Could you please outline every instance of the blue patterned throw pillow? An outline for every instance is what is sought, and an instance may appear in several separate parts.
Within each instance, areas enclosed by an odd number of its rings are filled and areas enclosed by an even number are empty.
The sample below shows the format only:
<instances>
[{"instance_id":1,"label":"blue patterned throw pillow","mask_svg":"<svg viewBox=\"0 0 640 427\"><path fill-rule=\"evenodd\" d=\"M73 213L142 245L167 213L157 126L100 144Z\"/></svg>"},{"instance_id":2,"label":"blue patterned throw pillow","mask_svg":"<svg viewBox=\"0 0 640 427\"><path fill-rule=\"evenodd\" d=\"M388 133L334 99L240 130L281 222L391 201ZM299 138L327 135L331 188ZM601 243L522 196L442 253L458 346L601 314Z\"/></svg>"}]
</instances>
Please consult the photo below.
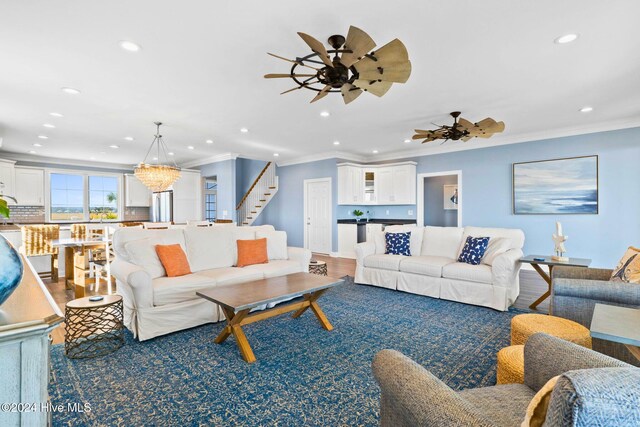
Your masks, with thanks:
<instances>
[{"instance_id":1,"label":"blue patterned throw pillow","mask_svg":"<svg viewBox=\"0 0 640 427\"><path fill-rule=\"evenodd\" d=\"M465 243L457 261L473 265L479 265L485 253L488 246L489 241L490 237L476 237L468 236Z\"/></svg>"},{"instance_id":2,"label":"blue patterned throw pillow","mask_svg":"<svg viewBox=\"0 0 640 427\"><path fill-rule=\"evenodd\" d=\"M404 232L402 233L385 233L386 245L386 249L385 254L391 254L398 255L411 256L410 249L410 242L411 232Z\"/></svg>"}]
</instances>

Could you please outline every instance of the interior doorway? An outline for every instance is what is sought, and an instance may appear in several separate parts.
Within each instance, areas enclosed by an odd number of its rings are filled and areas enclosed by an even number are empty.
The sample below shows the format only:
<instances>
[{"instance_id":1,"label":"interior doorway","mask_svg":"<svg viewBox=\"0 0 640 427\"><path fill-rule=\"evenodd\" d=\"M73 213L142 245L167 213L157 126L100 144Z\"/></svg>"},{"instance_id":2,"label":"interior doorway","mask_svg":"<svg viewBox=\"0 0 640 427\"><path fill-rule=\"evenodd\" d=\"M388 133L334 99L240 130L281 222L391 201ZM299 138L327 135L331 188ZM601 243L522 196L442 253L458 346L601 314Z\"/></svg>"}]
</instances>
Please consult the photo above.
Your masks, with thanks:
<instances>
[{"instance_id":1,"label":"interior doorway","mask_svg":"<svg viewBox=\"0 0 640 427\"><path fill-rule=\"evenodd\" d=\"M419 174L417 185L417 219L418 225L425 226L456 227L462 227L462 171L444 171L442 172Z\"/></svg>"},{"instance_id":2,"label":"interior doorway","mask_svg":"<svg viewBox=\"0 0 640 427\"><path fill-rule=\"evenodd\" d=\"M332 216L332 183L331 178L321 178L304 180L304 247L315 253L330 254L332 250L332 224L333 220Z\"/></svg>"},{"instance_id":3,"label":"interior doorway","mask_svg":"<svg viewBox=\"0 0 640 427\"><path fill-rule=\"evenodd\" d=\"M218 218L217 195L217 176L212 176L204 178L204 189L203 193L204 201L204 219L210 222L214 222Z\"/></svg>"}]
</instances>

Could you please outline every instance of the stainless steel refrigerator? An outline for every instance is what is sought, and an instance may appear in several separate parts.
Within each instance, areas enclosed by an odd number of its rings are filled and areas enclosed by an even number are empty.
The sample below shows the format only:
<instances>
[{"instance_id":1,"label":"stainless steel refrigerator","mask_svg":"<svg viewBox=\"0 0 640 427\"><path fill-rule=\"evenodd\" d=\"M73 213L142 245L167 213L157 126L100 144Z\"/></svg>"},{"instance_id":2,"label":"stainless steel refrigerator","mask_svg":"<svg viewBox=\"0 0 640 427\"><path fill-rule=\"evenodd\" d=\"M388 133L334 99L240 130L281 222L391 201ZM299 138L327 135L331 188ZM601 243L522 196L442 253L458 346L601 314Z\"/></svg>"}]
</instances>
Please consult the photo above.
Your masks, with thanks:
<instances>
[{"instance_id":1,"label":"stainless steel refrigerator","mask_svg":"<svg viewBox=\"0 0 640 427\"><path fill-rule=\"evenodd\" d=\"M164 191L162 192L154 192L152 195L152 201L150 211L150 218L151 222L173 222L173 191Z\"/></svg>"}]
</instances>

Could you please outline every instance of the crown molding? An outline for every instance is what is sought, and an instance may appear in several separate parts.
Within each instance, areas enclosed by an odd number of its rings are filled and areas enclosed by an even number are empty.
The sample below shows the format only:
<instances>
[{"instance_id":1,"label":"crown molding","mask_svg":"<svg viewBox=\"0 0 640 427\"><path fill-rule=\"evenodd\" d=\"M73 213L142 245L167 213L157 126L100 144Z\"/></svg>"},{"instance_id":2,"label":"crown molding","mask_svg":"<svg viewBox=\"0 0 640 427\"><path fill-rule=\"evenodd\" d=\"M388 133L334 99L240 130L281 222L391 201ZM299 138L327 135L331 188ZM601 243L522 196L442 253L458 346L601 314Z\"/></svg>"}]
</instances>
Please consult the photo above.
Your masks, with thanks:
<instances>
[{"instance_id":1,"label":"crown molding","mask_svg":"<svg viewBox=\"0 0 640 427\"><path fill-rule=\"evenodd\" d=\"M385 161L396 160L441 154L494 147L522 143L531 142L582 135L640 127L640 118L634 118L625 120L602 123L590 126L575 127L562 129L558 130L534 132L507 137L492 141L488 140L474 139L472 145L469 142L428 148L424 147L411 150L397 151L382 154L370 157L370 161Z\"/></svg>"},{"instance_id":2,"label":"crown molding","mask_svg":"<svg viewBox=\"0 0 640 427\"><path fill-rule=\"evenodd\" d=\"M284 161L280 161L276 162L278 167L288 166L293 165L306 163L324 160L333 159L337 159L349 161L360 162L365 162L369 160L368 157L356 154L343 152L339 151L333 151L329 152L325 152L317 154L299 157Z\"/></svg>"},{"instance_id":3,"label":"crown molding","mask_svg":"<svg viewBox=\"0 0 640 427\"><path fill-rule=\"evenodd\" d=\"M220 162L228 160L234 160L240 156L236 153L224 153L218 155L207 157L200 159L195 160L186 162L180 164L180 167L185 168L189 168L196 167L208 164Z\"/></svg>"},{"instance_id":4,"label":"crown molding","mask_svg":"<svg viewBox=\"0 0 640 427\"><path fill-rule=\"evenodd\" d=\"M130 164L107 163L91 161L77 160L64 159L52 157L28 155L18 153L14 153L0 150L0 156L5 159L13 160L19 163L18 166L22 163L26 163L30 165L48 165L48 164L65 166L88 167L99 169L116 170L124 170L133 171L134 165Z\"/></svg>"}]
</instances>

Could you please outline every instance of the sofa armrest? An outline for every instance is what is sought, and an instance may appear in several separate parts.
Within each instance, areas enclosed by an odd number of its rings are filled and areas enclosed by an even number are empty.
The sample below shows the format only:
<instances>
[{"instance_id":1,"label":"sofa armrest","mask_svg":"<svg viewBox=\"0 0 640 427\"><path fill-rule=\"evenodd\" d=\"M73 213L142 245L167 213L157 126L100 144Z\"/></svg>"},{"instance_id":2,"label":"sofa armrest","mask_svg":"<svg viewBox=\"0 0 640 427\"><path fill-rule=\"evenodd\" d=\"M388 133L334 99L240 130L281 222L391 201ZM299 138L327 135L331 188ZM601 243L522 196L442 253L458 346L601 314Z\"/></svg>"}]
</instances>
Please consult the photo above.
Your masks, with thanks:
<instances>
[{"instance_id":1,"label":"sofa armrest","mask_svg":"<svg viewBox=\"0 0 640 427\"><path fill-rule=\"evenodd\" d=\"M487 426L491 425L471 404L424 368L402 354L394 350L383 350L375 355L372 366L374 375L381 389L380 425L384 427L423 426Z\"/></svg>"},{"instance_id":2,"label":"sofa armrest","mask_svg":"<svg viewBox=\"0 0 640 427\"><path fill-rule=\"evenodd\" d=\"M536 333L527 340L524 349L524 383L536 392L551 378L571 370L596 368L617 367L632 367L629 364L603 354L559 338L542 333Z\"/></svg>"},{"instance_id":3,"label":"sofa armrest","mask_svg":"<svg viewBox=\"0 0 640 427\"><path fill-rule=\"evenodd\" d=\"M507 288L513 287L518 280L518 275L520 270L521 264L518 260L522 258L523 254L522 249L511 249L495 258L492 265L492 283L496 286Z\"/></svg>"},{"instance_id":4,"label":"sofa armrest","mask_svg":"<svg viewBox=\"0 0 640 427\"><path fill-rule=\"evenodd\" d=\"M370 255L375 254L375 244L372 242L363 242L359 243L355 246L356 258L357 264L362 266L365 258Z\"/></svg>"},{"instance_id":5,"label":"sofa armrest","mask_svg":"<svg viewBox=\"0 0 640 427\"><path fill-rule=\"evenodd\" d=\"M287 247L288 256L289 260L297 262L300 264L303 272L309 272L309 263L311 259L312 255L311 251L307 249L296 247Z\"/></svg>"},{"instance_id":6,"label":"sofa armrest","mask_svg":"<svg viewBox=\"0 0 640 427\"><path fill-rule=\"evenodd\" d=\"M120 293L123 297L125 305L133 309L151 307L153 306L153 290L151 277L147 271L143 268L120 259L116 258L111 264L110 269L112 275L116 278Z\"/></svg>"},{"instance_id":7,"label":"sofa armrest","mask_svg":"<svg viewBox=\"0 0 640 427\"><path fill-rule=\"evenodd\" d=\"M560 278L571 279L591 280L608 281L612 274L612 269L603 269L579 267L561 266L557 266L553 268L552 279Z\"/></svg>"}]
</instances>

